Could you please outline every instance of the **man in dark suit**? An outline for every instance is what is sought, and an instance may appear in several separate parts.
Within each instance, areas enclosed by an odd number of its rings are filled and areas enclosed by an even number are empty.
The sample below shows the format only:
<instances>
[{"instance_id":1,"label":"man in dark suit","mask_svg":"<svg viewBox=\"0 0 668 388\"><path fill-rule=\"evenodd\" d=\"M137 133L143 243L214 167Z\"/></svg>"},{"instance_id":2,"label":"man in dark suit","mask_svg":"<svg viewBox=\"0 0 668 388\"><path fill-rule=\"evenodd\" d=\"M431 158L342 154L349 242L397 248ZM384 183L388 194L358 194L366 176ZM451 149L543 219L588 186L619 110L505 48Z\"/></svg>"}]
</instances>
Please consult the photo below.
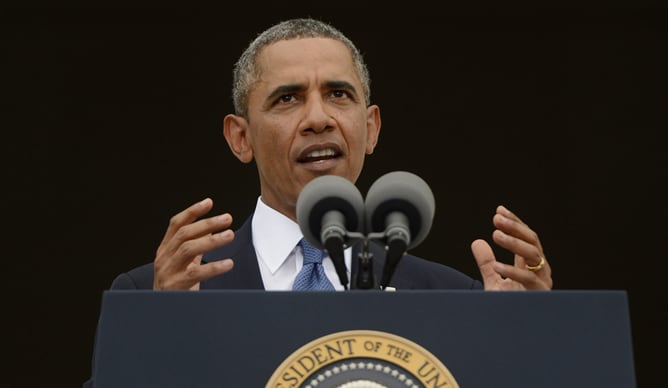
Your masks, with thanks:
<instances>
[{"instance_id":1,"label":"man in dark suit","mask_svg":"<svg viewBox=\"0 0 668 388\"><path fill-rule=\"evenodd\" d=\"M253 288L271 290L291 289L294 278L302 264L301 252L297 245L302 236L296 220L296 203L302 188L314 178L324 175L338 175L354 183L360 175L366 155L372 153L379 137L381 122L379 107L370 103L369 73L360 53L350 40L330 25L311 19L296 19L277 24L259 35L248 47L235 65L233 92L235 113L224 117L224 135L233 154L244 163L255 161L259 174L261 191L255 211L236 233L229 229L233 218L228 213L202 219L213 207L209 198L191 206L173 217L152 263L118 276L111 288L195 289L204 288ZM484 288L497 290L548 289L552 287L551 270L537 235L515 215L503 206L499 206L493 219L496 229L493 233L494 242L515 254L514 266L497 262L490 246L482 238L473 242L472 250L481 272ZM390 286L412 288L481 288L480 282L445 266L409 256L401 261ZM330 280L340 289L332 262L325 259L323 264ZM353 252L349 249L345 254L349 274L356 270ZM379 250L373 259L379 262L376 268L382 268L383 251Z\"/></svg>"},{"instance_id":2,"label":"man in dark suit","mask_svg":"<svg viewBox=\"0 0 668 388\"><path fill-rule=\"evenodd\" d=\"M380 108L370 103L369 74L360 52L348 38L330 25L311 19L296 19L277 24L260 34L246 49L235 66L233 92L235 113L224 117L224 135L233 154L244 163L256 162L261 190L254 212L236 232L231 230L232 218L230 213L206 217L214 204L208 197L173 216L153 261L118 276L112 284L112 289L245 289L290 290L303 264L303 251L298 243L303 237L297 222L296 203L302 188L316 177L327 175L341 176L354 184L360 175L366 155L373 152L378 140L381 125ZM408 255L401 259L389 285L397 289L429 289L548 290L552 288L551 270L537 234L518 217L503 206L499 206L493 218L495 243L515 254L514 264L508 265L497 261L490 245L480 238L472 243L472 252L481 272L482 282L444 265ZM343 289L331 260L325 257L323 263L325 275L337 290ZM347 274L356 274L358 244L345 250ZM383 247L373 245L372 250L375 270L383 269L385 253Z\"/></svg>"}]
</instances>

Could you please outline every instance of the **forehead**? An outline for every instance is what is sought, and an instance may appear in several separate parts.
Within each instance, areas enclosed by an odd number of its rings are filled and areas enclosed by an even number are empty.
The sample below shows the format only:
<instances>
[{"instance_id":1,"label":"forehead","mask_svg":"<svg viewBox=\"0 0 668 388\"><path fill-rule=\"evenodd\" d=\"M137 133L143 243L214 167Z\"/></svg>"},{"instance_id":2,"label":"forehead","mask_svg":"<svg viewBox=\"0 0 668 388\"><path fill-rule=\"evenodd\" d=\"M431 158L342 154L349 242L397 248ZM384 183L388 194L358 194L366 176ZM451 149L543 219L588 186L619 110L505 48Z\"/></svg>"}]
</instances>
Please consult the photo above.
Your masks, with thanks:
<instances>
[{"instance_id":1,"label":"forehead","mask_svg":"<svg viewBox=\"0 0 668 388\"><path fill-rule=\"evenodd\" d=\"M339 79L351 82L356 81L355 85L361 85L350 51L347 46L338 40L327 38L301 38L295 39L278 41L267 46L258 54L257 63L260 76L259 83L300 83L309 77L317 77L327 79Z\"/></svg>"}]
</instances>

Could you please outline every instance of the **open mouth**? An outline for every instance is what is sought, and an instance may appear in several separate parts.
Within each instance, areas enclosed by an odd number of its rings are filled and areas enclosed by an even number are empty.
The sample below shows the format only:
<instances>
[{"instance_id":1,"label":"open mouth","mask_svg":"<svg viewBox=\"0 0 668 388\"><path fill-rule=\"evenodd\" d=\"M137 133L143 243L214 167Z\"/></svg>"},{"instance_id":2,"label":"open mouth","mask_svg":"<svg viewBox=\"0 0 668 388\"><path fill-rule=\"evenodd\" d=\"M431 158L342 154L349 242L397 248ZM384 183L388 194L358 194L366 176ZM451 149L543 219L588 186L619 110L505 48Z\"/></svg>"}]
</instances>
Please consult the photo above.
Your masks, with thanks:
<instances>
[{"instance_id":1,"label":"open mouth","mask_svg":"<svg viewBox=\"0 0 668 388\"><path fill-rule=\"evenodd\" d=\"M333 148L325 148L323 149L312 150L300 156L297 161L300 163L310 163L328 160L334 159L341 156L341 152Z\"/></svg>"}]
</instances>

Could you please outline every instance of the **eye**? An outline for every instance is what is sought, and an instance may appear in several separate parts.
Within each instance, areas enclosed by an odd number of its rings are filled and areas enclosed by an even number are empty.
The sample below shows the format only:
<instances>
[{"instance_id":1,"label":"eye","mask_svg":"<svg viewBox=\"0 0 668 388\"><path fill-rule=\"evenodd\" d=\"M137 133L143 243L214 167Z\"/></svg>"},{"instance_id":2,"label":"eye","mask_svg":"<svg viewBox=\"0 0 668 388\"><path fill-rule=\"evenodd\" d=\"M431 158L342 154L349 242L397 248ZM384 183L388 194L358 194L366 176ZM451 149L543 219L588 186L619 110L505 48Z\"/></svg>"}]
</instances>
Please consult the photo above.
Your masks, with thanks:
<instances>
[{"instance_id":1,"label":"eye","mask_svg":"<svg viewBox=\"0 0 668 388\"><path fill-rule=\"evenodd\" d=\"M278 100L279 103L288 103L294 100L295 96L292 94L284 94L279 97Z\"/></svg>"},{"instance_id":2,"label":"eye","mask_svg":"<svg viewBox=\"0 0 668 388\"><path fill-rule=\"evenodd\" d=\"M347 91L343 90L333 90L332 93L333 97L338 98L342 98L349 97L349 93Z\"/></svg>"}]
</instances>

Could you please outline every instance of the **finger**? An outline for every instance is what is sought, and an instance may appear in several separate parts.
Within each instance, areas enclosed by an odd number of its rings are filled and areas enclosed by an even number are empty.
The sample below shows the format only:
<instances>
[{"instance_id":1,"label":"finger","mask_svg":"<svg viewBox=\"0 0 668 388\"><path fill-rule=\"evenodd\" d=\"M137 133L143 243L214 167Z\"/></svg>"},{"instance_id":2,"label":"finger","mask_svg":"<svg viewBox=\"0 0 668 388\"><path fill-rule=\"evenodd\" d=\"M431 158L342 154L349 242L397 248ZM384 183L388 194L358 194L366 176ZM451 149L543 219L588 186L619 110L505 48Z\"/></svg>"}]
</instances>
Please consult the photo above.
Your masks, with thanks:
<instances>
[{"instance_id":1,"label":"finger","mask_svg":"<svg viewBox=\"0 0 668 388\"><path fill-rule=\"evenodd\" d=\"M179 244L173 256L179 261L178 258L182 258L182 261L189 263L193 262L196 257L201 255L204 253L223 245L230 243L234 238L234 231L227 229L218 233L211 233L197 238L191 239Z\"/></svg>"},{"instance_id":2,"label":"finger","mask_svg":"<svg viewBox=\"0 0 668 388\"><path fill-rule=\"evenodd\" d=\"M234 263L232 259L227 258L223 260L218 260L210 263L202 264L193 262L189 265L184 273L184 276L188 282L194 282L198 283L213 277L227 272L233 268Z\"/></svg>"},{"instance_id":3,"label":"finger","mask_svg":"<svg viewBox=\"0 0 668 388\"><path fill-rule=\"evenodd\" d=\"M232 216L227 213L218 216L202 219L197 221L180 227L172 236L169 240L164 241L158 248L157 257L172 254L179 250L193 251L195 255L204 252L223 244L217 244L216 238L222 238L229 237L225 234L221 234L232 225ZM194 255L184 255L189 261ZM215 239L207 238L213 236Z\"/></svg>"},{"instance_id":4,"label":"finger","mask_svg":"<svg viewBox=\"0 0 668 388\"><path fill-rule=\"evenodd\" d=\"M170 219L168 227L161 243L171 240L172 236L183 226L191 223L211 210L214 202L209 198L205 198L205 199L194 204L177 214Z\"/></svg>"},{"instance_id":5,"label":"finger","mask_svg":"<svg viewBox=\"0 0 668 388\"><path fill-rule=\"evenodd\" d=\"M545 278L540 276L534 272L519 268L515 266L509 265L503 263L497 262L494 266L497 273L501 276L507 279L510 279L519 284L525 289L530 290L550 290L552 286L550 277Z\"/></svg>"},{"instance_id":6,"label":"finger","mask_svg":"<svg viewBox=\"0 0 668 388\"><path fill-rule=\"evenodd\" d=\"M471 245L471 249L474 257L477 263L484 283L487 284L501 280L500 276L496 271L494 267L496 260L492 249L488 243L481 239L477 239Z\"/></svg>"},{"instance_id":7,"label":"finger","mask_svg":"<svg viewBox=\"0 0 668 388\"><path fill-rule=\"evenodd\" d=\"M199 289L199 284L203 281L215 276L220 275L229 271L233 268L234 264L233 259L226 259L204 264L200 264L200 260L198 259L189 264L185 271L180 272L174 276L168 277L162 282L154 284L154 289L170 290L186 289L195 290Z\"/></svg>"},{"instance_id":8,"label":"finger","mask_svg":"<svg viewBox=\"0 0 668 388\"><path fill-rule=\"evenodd\" d=\"M534 231L525 223L515 215L500 205L499 210L502 210L496 213L493 218L493 224L499 229L508 234L521 239L535 245L542 250L542 247L540 241L536 232Z\"/></svg>"},{"instance_id":9,"label":"finger","mask_svg":"<svg viewBox=\"0 0 668 388\"><path fill-rule=\"evenodd\" d=\"M503 206L499 206L496 213L493 218L494 225L498 228L501 233L496 232L493 234L495 242L503 247L512 251L525 259L529 265L537 265L544 256L542 246L539 238L536 232L534 231L518 217ZM522 262L517 264L522 266L526 263ZM507 235L514 238L505 238Z\"/></svg>"},{"instance_id":10,"label":"finger","mask_svg":"<svg viewBox=\"0 0 668 388\"><path fill-rule=\"evenodd\" d=\"M499 205L496 210L496 214L499 214L505 217L513 220L519 223L524 224L525 224L517 215L504 206L503 205Z\"/></svg>"},{"instance_id":11,"label":"finger","mask_svg":"<svg viewBox=\"0 0 668 388\"><path fill-rule=\"evenodd\" d=\"M551 270L550 264L541 251L535 246L514 237L505 234L499 230L493 231L493 240L499 245L509 250L515 254L515 260L514 267L519 271L527 273L536 276L550 288L552 287ZM543 261L543 266L539 269L531 271L525 265L537 266ZM500 276L506 276L503 272Z\"/></svg>"},{"instance_id":12,"label":"finger","mask_svg":"<svg viewBox=\"0 0 668 388\"><path fill-rule=\"evenodd\" d=\"M219 260L204 264L192 263L188 268L186 272L192 279L196 279L199 283L200 282L215 276L220 275L229 271L233 268L234 264L233 260L229 258L225 259Z\"/></svg>"},{"instance_id":13,"label":"finger","mask_svg":"<svg viewBox=\"0 0 668 388\"><path fill-rule=\"evenodd\" d=\"M519 267L524 268L525 264L534 266L539 264L544 255L538 246L534 244L513 236L498 229L492 233L492 237L495 243L515 254L516 258L516 265Z\"/></svg>"}]
</instances>

